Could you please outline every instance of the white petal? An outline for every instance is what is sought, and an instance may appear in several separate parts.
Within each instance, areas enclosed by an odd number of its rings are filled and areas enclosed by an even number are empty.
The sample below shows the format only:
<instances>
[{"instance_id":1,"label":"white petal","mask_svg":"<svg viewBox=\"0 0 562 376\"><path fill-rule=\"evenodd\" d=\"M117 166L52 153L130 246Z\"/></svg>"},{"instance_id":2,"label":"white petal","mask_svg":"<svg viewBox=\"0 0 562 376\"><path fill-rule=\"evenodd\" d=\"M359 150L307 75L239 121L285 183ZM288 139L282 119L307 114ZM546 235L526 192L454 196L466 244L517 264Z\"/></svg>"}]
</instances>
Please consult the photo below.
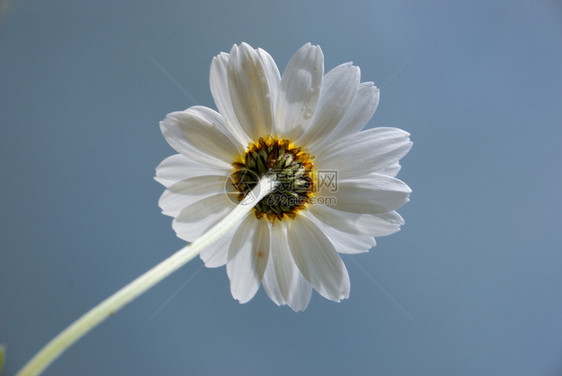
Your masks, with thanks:
<instances>
[{"instance_id":1,"label":"white petal","mask_svg":"<svg viewBox=\"0 0 562 376\"><path fill-rule=\"evenodd\" d=\"M330 140L337 140L356 133L363 129L373 115L378 105L380 96L380 90L371 82L365 82L360 84L356 95L350 107L328 140L326 140L324 144L328 144Z\"/></svg>"},{"instance_id":2,"label":"white petal","mask_svg":"<svg viewBox=\"0 0 562 376\"><path fill-rule=\"evenodd\" d=\"M169 187L165 191L160 198L159 205L164 215L175 216L186 207L204 198L222 193L232 184L227 183L228 176L205 175L207 176L200 176L187 179L178 182Z\"/></svg>"},{"instance_id":3,"label":"white petal","mask_svg":"<svg viewBox=\"0 0 562 376\"><path fill-rule=\"evenodd\" d=\"M244 146L248 145L251 141L238 122L232 104L228 83L228 69L229 55L223 52L215 57L211 63L210 76L210 87L213 98L221 115L222 115L226 122L225 126L226 126L231 134Z\"/></svg>"},{"instance_id":4,"label":"white petal","mask_svg":"<svg viewBox=\"0 0 562 376\"><path fill-rule=\"evenodd\" d=\"M217 223L231 211L236 206L229 199L225 193L211 196L198 201L183 209L174 220L172 226L178 237L187 241L191 242L195 240Z\"/></svg>"},{"instance_id":5,"label":"white petal","mask_svg":"<svg viewBox=\"0 0 562 376\"><path fill-rule=\"evenodd\" d=\"M280 290L282 295L285 300L289 300L290 293L292 292L294 281L293 265L294 263L288 244L286 227L284 223L277 222L272 225L271 234L271 241L272 245L271 250L271 256L274 262L275 272Z\"/></svg>"},{"instance_id":6,"label":"white petal","mask_svg":"<svg viewBox=\"0 0 562 376\"><path fill-rule=\"evenodd\" d=\"M308 284L297 267L294 260L289 247L286 224L281 222L275 222L271 228L271 254L270 258L272 259L279 288L282 297L294 311L300 311L305 310L310 300L312 290L310 284Z\"/></svg>"},{"instance_id":7,"label":"white petal","mask_svg":"<svg viewBox=\"0 0 562 376\"><path fill-rule=\"evenodd\" d=\"M411 189L404 183L400 180L389 176L376 173L373 173L356 179L340 180L338 182L337 192L327 193L322 193L322 195L333 195L337 201L332 208L346 212L368 214L380 214L395 210L407 202Z\"/></svg>"},{"instance_id":8,"label":"white petal","mask_svg":"<svg viewBox=\"0 0 562 376\"><path fill-rule=\"evenodd\" d=\"M338 124L349 108L357 92L360 78L360 71L358 67L354 66L350 63L345 63L328 72L324 78L321 89L318 103L312 119L302 135L294 144L305 145L308 150L314 151L315 147L323 142L323 141L332 131Z\"/></svg>"},{"instance_id":9,"label":"white petal","mask_svg":"<svg viewBox=\"0 0 562 376\"><path fill-rule=\"evenodd\" d=\"M287 301L292 288L293 278L292 263L294 263L287 239L287 232L283 222L275 222L271 228L271 258L273 262L273 266L275 270L275 274L281 295L285 301Z\"/></svg>"},{"instance_id":10,"label":"white petal","mask_svg":"<svg viewBox=\"0 0 562 376\"><path fill-rule=\"evenodd\" d=\"M267 266L270 252L270 231L266 220L260 220L253 218L253 214L248 215L257 223L257 229L254 240L252 250L253 266L256 273L260 282L263 278L264 273Z\"/></svg>"},{"instance_id":11,"label":"white petal","mask_svg":"<svg viewBox=\"0 0 562 376\"><path fill-rule=\"evenodd\" d=\"M391 234L400 230L400 226L404 224L404 221L400 215L394 211L380 214L362 214L345 212L337 210L325 205L311 205L309 210L314 216L327 225L348 233L360 235L383 236Z\"/></svg>"},{"instance_id":12,"label":"white petal","mask_svg":"<svg viewBox=\"0 0 562 376\"><path fill-rule=\"evenodd\" d=\"M385 171L388 167L393 166L410 150L412 143L409 138L409 133L397 128L384 128L375 128L356 133L340 141L335 142L323 150L322 153L316 155L316 165L319 171L326 169L338 171L338 179L344 179L352 177L358 177L373 172L380 172Z\"/></svg>"},{"instance_id":13,"label":"white petal","mask_svg":"<svg viewBox=\"0 0 562 376\"><path fill-rule=\"evenodd\" d=\"M277 281L272 254L272 250L270 250L270 255L268 259L268 263L263 277L262 283L265 291L272 301L279 306L287 304L281 293L279 285ZM272 248L274 247L273 238L270 247Z\"/></svg>"},{"instance_id":14,"label":"white petal","mask_svg":"<svg viewBox=\"0 0 562 376\"><path fill-rule=\"evenodd\" d=\"M202 163L218 168L228 168L231 163L243 152L243 147L219 129L224 127L224 122L219 113L207 108L198 106L179 112L175 112L168 114L164 120L159 123L163 134L167 141L175 150L188 157Z\"/></svg>"},{"instance_id":15,"label":"white petal","mask_svg":"<svg viewBox=\"0 0 562 376\"><path fill-rule=\"evenodd\" d=\"M213 168L188 158L181 154L175 154L163 160L156 168L156 175L154 179L166 187L168 187L181 180L193 177L207 175L228 175L232 169L232 165L227 169L223 169Z\"/></svg>"},{"instance_id":16,"label":"white petal","mask_svg":"<svg viewBox=\"0 0 562 376\"><path fill-rule=\"evenodd\" d=\"M274 126L273 112L272 89L277 87L279 78L272 73L271 62L264 62L263 55L247 44L243 43L239 46L234 45L231 51L228 66L228 85L233 108L239 123L251 140L255 141L272 133Z\"/></svg>"},{"instance_id":17,"label":"white petal","mask_svg":"<svg viewBox=\"0 0 562 376\"><path fill-rule=\"evenodd\" d=\"M361 235L344 232L321 221L310 212L304 214L313 221L323 232L332 243L338 253L350 254L354 254L367 252L376 245L375 238L371 235Z\"/></svg>"},{"instance_id":18,"label":"white petal","mask_svg":"<svg viewBox=\"0 0 562 376\"><path fill-rule=\"evenodd\" d=\"M293 284L293 289L289 296L288 304L295 312L304 311L307 307L310 301L312 294L312 287L306 280L293 261L293 268L295 275L295 280Z\"/></svg>"},{"instance_id":19,"label":"white petal","mask_svg":"<svg viewBox=\"0 0 562 376\"><path fill-rule=\"evenodd\" d=\"M299 137L307 126L316 109L323 78L324 68L322 51L319 46L312 46L309 42L298 50L291 59L284 70L277 99L276 112L276 130L278 135L294 140Z\"/></svg>"},{"instance_id":20,"label":"white petal","mask_svg":"<svg viewBox=\"0 0 562 376\"><path fill-rule=\"evenodd\" d=\"M259 47L257 50L256 50L260 58L264 68L265 76L269 86L270 98L270 103L275 104L277 100L277 96L279 89L281 78L279 70L274 60L269 53Z\"/></svg>"},{"instance_id":21,"label":"white petal","mask_svg":"<svg viewBox=\"0 0 562 376\"><path fill-rule=\"evenodd\" d=\"M234 235L238 228L238 226L236 225L230 229L220 238L216 242L205 248L201 252L200 257L205 264L206 267L210 268L214 268L222 266L227 263L228 252Z\"/></svg>"},{"instance_id":22,"label":"white petal","mask_svg":"<svg viewBox=\"0 0 562 376\"><path fill-rule=\"evenodd\" d=\"M295 219L288 223L288 238L291 251L296 264L307 281L323 296L334 301L339 301L349 296L350 284L349 277L346 268L331 242L318 227L313 222L302 215L297 215Z\"/></svg>"},{"instance_id":23,"label":"white petal","mask_svg":"<svg viewBox=\"0 0 562 376\"><path fill-rule=\"evenodd\" d=\"M378 171L376 172L383 174L394 177L397 176L397 175L401 169L401 166L399 162L396 162L391 165L385 168Z\"/></svg>"},{"instance_id":24,"label":"white petal","mask_svg":"<svg viewBox=\"0 0 562 376\"><path fill-rule=\"evenodd\" d=\"M337 252L345 254L358 254L367 252L377 244L373 236L367 235L357 235L344 232L325 226L319 225L325 233L328 238L332 241Z\"/></svg>"},{"instance_id":25,"label":"white petal","mask_svg":"<svg viewBox=\"0 0 562 376\"><path fill-rule=\"evenodd\" d=\"M231 282L231 292L234 298L241 303L245 303L252 299L258 289L268 262L270 242L269 237L269 229L266 221L259 220L250 214L239 227L234 236L229 250L227 266L227 272Z\"/></svg>"}]
</instances>

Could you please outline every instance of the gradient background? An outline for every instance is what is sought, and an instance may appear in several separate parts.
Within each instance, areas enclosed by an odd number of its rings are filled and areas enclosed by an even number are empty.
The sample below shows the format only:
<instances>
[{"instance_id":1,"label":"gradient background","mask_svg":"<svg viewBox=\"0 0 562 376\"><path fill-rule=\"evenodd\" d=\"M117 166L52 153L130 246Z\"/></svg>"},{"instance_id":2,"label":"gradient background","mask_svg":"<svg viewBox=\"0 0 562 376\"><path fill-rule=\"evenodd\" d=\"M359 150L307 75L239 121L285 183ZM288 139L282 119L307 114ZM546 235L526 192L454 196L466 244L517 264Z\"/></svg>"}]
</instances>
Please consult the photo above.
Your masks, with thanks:
<instances>
[{"instance_id":1,"label":"gradient background","mask_svg":"<svg viewBox=\"0 0 562 376\"><path fill-rule=\"evenodd\" d=\"M56 1L22 0L1 18L0 31L0 341L8 346L6 375L11 375L54 335L95 304L185 244L171 231L171 218L161 215L156 203L164 188L152 179L158 163L173 152L159 132L158 123L166 114L196 104L215 107L207 84L211 57L242 41L267 49L282 69L295 51L308 41L322 46L327 70L350 59L362 68L362 81L375 81L382 90L380 107L368 126L396 126L411 132L414 145L399 176L413 188L412 201L400 210L407 223L400 233L381 239L369 254L343 258L351 275L351 299L338 305L314 294L308 310L300 314L275 306L261 290L251 302L242 306L231 297L225 269L205 269L195 260L90 333L53 364L46 375L562 375L562 173L562 5L556 1L292 1Z\"/></svg>"}]
</instances>

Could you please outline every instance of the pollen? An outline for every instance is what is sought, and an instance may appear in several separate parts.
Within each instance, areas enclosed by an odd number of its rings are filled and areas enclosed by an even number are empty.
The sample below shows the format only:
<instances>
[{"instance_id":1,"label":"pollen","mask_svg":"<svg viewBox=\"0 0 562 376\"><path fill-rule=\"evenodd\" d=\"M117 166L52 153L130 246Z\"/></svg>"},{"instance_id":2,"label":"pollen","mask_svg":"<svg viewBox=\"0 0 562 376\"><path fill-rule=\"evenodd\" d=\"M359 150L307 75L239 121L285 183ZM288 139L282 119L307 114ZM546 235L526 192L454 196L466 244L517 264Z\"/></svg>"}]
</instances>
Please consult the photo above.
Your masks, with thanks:
<instances>
[{"instance_id":1,"label":"pollen","mask_svg":"<svg viewBox=\"0 0 562 376\"><path fill-rule=\"evenodd\" d=\"M267 174L274 176L278 184L274 191L264 197L253 209L255 216L259 219L266 219L270 221L289 219L294 218L297 212L303 209L310 203L314 190L314 167L313 158L299 147L292 144L289 140L276 138L269 136L249 145L246 152L241 156L240 160L233 163L234 170L230 180L237 193L237 198L239 202L254 188L261 177Z\"/></svg>"}]
</instances>

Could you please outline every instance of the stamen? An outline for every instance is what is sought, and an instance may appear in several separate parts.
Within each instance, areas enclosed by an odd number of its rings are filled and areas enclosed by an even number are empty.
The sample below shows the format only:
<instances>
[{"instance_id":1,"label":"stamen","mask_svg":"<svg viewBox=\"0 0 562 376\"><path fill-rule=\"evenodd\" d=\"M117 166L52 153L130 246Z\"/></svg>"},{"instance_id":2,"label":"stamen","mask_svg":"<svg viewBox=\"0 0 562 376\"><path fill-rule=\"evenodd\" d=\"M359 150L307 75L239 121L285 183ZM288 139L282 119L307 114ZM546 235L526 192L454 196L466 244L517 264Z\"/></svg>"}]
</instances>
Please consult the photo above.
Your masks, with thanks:
<instances>
[{"instance_id":1,"label":"stamen","mask_svg":"<svg viewBox=\"0 0 562 376\"><path fill-rule=\"evenodd\" d=\"M305 207L309 203L314 191L314 169L313 158L300 148L293 145L289 140L276 138L269 136L265 138L260 138L257 143L250 144L246 152L239 161L232 163L235 171L231 176L231 182L238 194L237 198L240 202L255 186L259 179L266 174L274 175L278 185L274 191L263 198L254 208L254 213L258 219L266 218L272 222L276 219L281 221L285 218L294 218L297 212Z\"/></svg>"}]
</instances>

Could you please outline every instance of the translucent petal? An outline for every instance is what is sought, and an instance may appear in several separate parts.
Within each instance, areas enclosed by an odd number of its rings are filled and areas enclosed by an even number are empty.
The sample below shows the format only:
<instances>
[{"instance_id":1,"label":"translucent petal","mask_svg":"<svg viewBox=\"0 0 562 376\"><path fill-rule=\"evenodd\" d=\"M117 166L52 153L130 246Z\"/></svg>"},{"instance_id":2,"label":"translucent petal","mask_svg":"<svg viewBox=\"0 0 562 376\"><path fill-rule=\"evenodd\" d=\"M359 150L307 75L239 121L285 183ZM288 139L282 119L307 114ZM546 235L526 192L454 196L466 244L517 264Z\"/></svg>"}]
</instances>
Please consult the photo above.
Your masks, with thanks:
<instances>
[{"instance_id":1,"label":"translucent petal","mask_svg":"<svg viewBox=\"0 0 562 376\"><path fill-rule=\"evenodd\" d=\"M231 229L214 243L201 251L200 257L205 264L206 267L213 268L219 267L225 265L227 262L228 252L234 235L238 228L235 224Z\"/></svg>"},{"instance_id":2,"label":"translucent petal","mask_svg":"<svg viewBox=\"0 0 562 376\"><path fill-rule=\"evenodd\" d=\"M411 190L406 184L395 178L386 175L375 173L358 178L338 181L338 185L337 192L327 193L321 193L325 196L330 194L334 196L336 202L331 208L347 212L366 214L382 214L397 209L408 201Z\"/></svg>"},{"instance_id":3,"label":"translucent petal","mask_svg":"<svg viewBox=\"0 0 562 376\"><path fill-rule=\"evenodd\" d=\"M228 82L228 70L229 54L223 52L215 57L211 63L210 76L210 87L213 98L221 115L222 115L225 120L225 125L229 131L239 142L241 144L245 146L249 144L251 140L240 125L233 109Z\"/></svg>"},{"instance_id":4,"label":"translucent petal","mask_svg":"<svg viewBox=\"0 0 562 376\"><path fill-rule=\"evenodd\" d=\"M225 127L221 115L212 110L204 107L192 107L184 111L170 113L166 117L160 124L161 130L168 143L177 151L189 158L215 168L228 168L232 162L243 152L242 146L222 131L220 127Z\"/></svg>"},{"instance_id":5,"label":"translucent petal","mask_svg":"<svg viewBox=\"0 0 562 376\"><path fill-rule=\"evenodd\" d=\"M349 277L346 268L331 242L325 235L317 225L303 215L297 215L295 219L288 223L288 238L291 252L297 266L307 281L323 296L334 301L341 301L349 296L350 284Z\"/></svg>"},{"instance_id":6,"label":"translucent petal","mask_svg":"<svg viewBox=\"0 0 562 376\"><path fill-rule=\"evenodd\" d=\"M206 175L185 179L174 184L166 189L160 198L159 205L163 214L170 216L175 216L186 207L204 198L214 195L224 193L228 184L226 176Z\"/></svg>"},{"instance_id":7,"label":"translucent petal","mask_svg":"<svg viewBox=\"0 0 562 376\"><path fill-rule=\"evenodd\" d=\"M294 260L289 247L286 224L281 222L276 222L271 227L271 258L273 262L278 285L282 297L294 311L301 311L306 309L311 297L311 286L306 281L297 267Z\"/></svg>"},{"instance_id":8,"label":"translucent petal","mask_svg":"<svg viewBox=\"0 0 562 376\"><path fill-rule=\"evenodd\" d=\"M280 78L273 73L276 70L271 67L272 62L262 56L264 55L243 42L240 46L234 45L231 51L227 69L228 73L228 86L233 109L239 124L251 140L255 141L272 133L274 126L274 92L277 88Z\"/></svg>"},{"instance_id":9,"label":"translucent petal","mask_svg":"<svg viewBox=\"0 0 562 376\"><path fill-rule=\"evenodd\" d=\"M393 166L403 157L407 154L412 145L408 133L397 128L386 128L380 127L367 130L354 134L340 141L336 141L328 147L324 148L322 152L316 155L316 166L321 171L324 169L338 171L338 179L344 179L352 177L357 177L374 172L380 172L385 171L388 167ZM359 157L362 163L356 163Z\"/></svg>"},{"instance_id":10,"label":"translucent petal","mask_svg":"<svg viewBox=\"0 0 562 376\"><path fill-rule=\"evenodd\" d=\"M266 222L258 220L250 214L242 223L236 232L231 243L228 256L227 268L227 272L231 282L231 292L233 297L241 303L245 303L252 299L258 289L263 277L268 262L270 242L269 239L269 230Z\"/></svg>"},{"instance_id":11,"label":"translucent petal","mask_svg":"<svg viewBox=\"0 0 562 376\"><path fill-rule=\"evenodd\" d=\"M272 255L273 251L273 247L276 246L271 237L270 254L268 259L268 263L266 268L262 282L264 289L266 293L270 298L276 304L280 306L287 304L281 293L276 274Z\"/></svg>"},{"instance_id":12,"label":"translucent petal","mask_svg":"<svg viewBox=\"0 0 562 376\"><path fill-rule=\"evenodd\" d=\"M312 118L304 132L297 140L294 144L301 145L306 145L308 150L313 151L316 146L320 145L338 124L349 108L357 92L360 78L360 73L359 68L354 66L350 63L346 63L335 68L326 74L323 81L317 106Z\"/></svg>"},{"instance_id":13,"label":"translucent petal","mask_svg":"<svg viewBox=\"0 0 562 376\"><path fill-rule=\"evenodd\" d=\"M380 91L372 82L365 82L360 84L355 97L349 108L332 133L323 141L322 146L329 145L332 141L336 141L345 137L356 133L363 129L374 113L379 103Z\"/></svg>"},{"instance_id":14,"label":"translucent petal","mask_svg":"<svg viewBox=\"0 0 562 376\"><path fill-rule=\"evenodd\" d=\"M276 133L281 136L291 139L295 139L299 137L307 127L310 120L316 109L324 75L323 55L319 46L313 46L308 42L296 52L289 62L283 73L279 91L277 98L276 113Z\"/></svg>"},{"instance_id":15,"label":"translucent petal","mask_svg":"<svg viewBox=\"0 0 562 376\"><path fill-rule=\"evenodd\" d=\"M334 227L332 227L321 221L310 212L309 211L306 215L323 231L326 236L332 243L338 253L351 254L363 253L367 252L376 245L375 238L371 235L361 235L348 233L340 230Z\"/></svg>"},{"instance_id":16,"label":"translucent petal","mask_svg":"<svg viewBox=\"0 0 562 376\"><path fill-rule=\"evenodd\" d=\"M378 236L385 236L396 232L400 230L400 226L404 224L402 217L395 211L379 214L363 214L344 212L325 205L312 205L309 209L310 213L327 225L342 231L352 234Z\"/></svg>"},{"instance_id":17,"label":"translucent petal","mask_svg":"<svg viewBox=\"0 0 562 376\"><path fill-rule=\"evenodd\" d=\"M191 242L195 240L226 216L235 206L229 199L225 193L211 196L200 200L186 207L177 215L172 224L173 229L175 230L178 237L187 241Z\"/></svg>"},{"instance_id":18,"label":"translucent petal","mask_svg":"<svg viewBox=\"0 0 562 376\"><path fill-rule=\"evenodd\" d=\"M216 168L200 163L181 154L175 154L165 159L157 166L155 179L160 183L166 187L168 187L182 180L198 176L211 175L229 175L233 167L222 169Z\"/></svg>"}]
</instances>

